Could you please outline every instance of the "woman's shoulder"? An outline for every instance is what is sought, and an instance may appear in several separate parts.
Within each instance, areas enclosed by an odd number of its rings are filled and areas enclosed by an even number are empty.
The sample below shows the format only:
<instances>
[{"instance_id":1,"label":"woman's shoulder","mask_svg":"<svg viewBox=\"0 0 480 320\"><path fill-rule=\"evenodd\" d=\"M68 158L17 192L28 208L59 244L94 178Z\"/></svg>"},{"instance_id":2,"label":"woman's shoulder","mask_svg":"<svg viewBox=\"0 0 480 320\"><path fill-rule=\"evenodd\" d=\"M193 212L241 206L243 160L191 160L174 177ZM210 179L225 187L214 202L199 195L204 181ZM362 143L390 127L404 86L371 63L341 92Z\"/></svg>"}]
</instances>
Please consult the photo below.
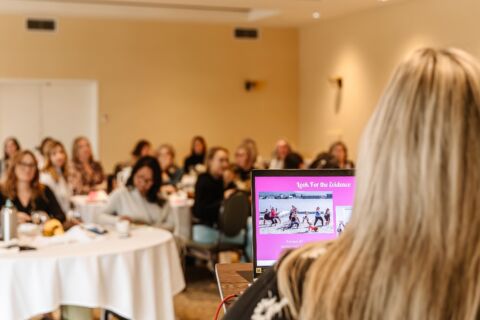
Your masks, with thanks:
<instances>
[{"instance_id":1,"label":"woman's shoulder","mask_svg":"<svg viewBox=\"0 0 480 320\"><path fill-rule=\"evenodd\" d=\"M261 276L246 290L235 304L228 311L224 319L227 320L240 319L252 319L273 320L290 319L289 300L281 294L278 286L280 269L285 267L287 272L291 269L289 264L294 263L297 271L296 276L304 278L315 260L325 253L330 244L329 242L307 245L306 247L286 252L275 266L267 271ZM293 291L298 290L300 292L301 288L291 288ZM297 282L302 284L302 281Z\"/></svg>"},{"instance_id":2,"label":"woman's shoulder","mask_svg":"<svg viewBox=\"0 0 480 320\"><path fill-rule=\"evenodd\" d=\"M43 170L42 170L39 175L39 179L41 184L47 185L52 182L54 180L50 172Z\"/></svg>"},{"instance_id":3,"label":"woman's shoulder","mask_svg":"<svg viewBox=\"0 0 480 320\"><path fill-rule=\"evenodd\" d=\"M126 186L120 186L111 192L109 196L110 199L115 198L121 197L132 193L133 191L132 189Z\"/></svg>"},{"instance_id":4,"label":"woman's shoulder","mask_svg":"<svg viewBox=\"0 0 480 320\"><path fill-rule=\"evenodd\" d=\"M92 161L91 166L93 170L97 170L99 171L103 170L103 166L102 166L101 162L97 161L93 160L95 161Z\"/></svg>"},{"instance_id":5,"label":"woman's shoulder","mask_svg":"<svg viewBox=\"0 0 480 320\"><path fill-rule=\"evenodd\" d=\"M54 194L51 188L47 185L43 183L40 184L40 189L44 196L45 195L47 198L54 197Z\"/></svg>"}]
</instances>

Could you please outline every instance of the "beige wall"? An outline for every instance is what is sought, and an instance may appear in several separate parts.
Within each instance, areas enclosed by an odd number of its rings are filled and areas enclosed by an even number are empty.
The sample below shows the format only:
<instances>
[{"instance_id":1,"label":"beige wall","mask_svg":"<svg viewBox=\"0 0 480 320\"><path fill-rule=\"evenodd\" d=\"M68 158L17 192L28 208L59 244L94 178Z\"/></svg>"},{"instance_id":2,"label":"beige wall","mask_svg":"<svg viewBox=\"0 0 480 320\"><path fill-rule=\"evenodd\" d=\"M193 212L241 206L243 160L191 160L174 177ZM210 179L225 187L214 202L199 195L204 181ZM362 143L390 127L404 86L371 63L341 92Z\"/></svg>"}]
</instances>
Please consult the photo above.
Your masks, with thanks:
<instances>
[{"instance_id":1,"label":"beige wall","mask_svg":"<svg viewBox=\"0 0 480 320\"><path fill-rule=\"evenodd\" d=\"M0 78L93 79L99 82L99 110L100 156L107 170L111 170L115 162L128 159L129 153L137 138L149 138L155 145L168 141L176 146L180 163L188 151L191 137L196 134L203 134L210 145L224 145L232 150L245 136L257 139L262 154L268 156L276 139L282 135L297 142L298 126L298 33L296 29L262 28L260 41L234 41L231 26L167 23L143 21L64 18L59 20L59 32L52 34L25 32L23 16L0 16ZM247 93L242 87L245 79L262 80L264 84L260 90ZM101 120L108 114L108 121Z\"/></svg>"},{"instance_id":2,"label":"beige wall","mask_svg":"<svg viewBox=\"0 0 480 320\"><path fill-rule=\"evenodd\" d=\"M305 153L313 154L327 148L331 141L339 137L346 141L354 159L357 153L357 144L363 129L376 104L383 89L396 65L413 50L423 46L456 46L467 50L480 58L479 18L480 4L479 0L410 0L403 3L327 21L303 28L300 32L300 89L299 134L300 147ZM336 88L327 82L327 78L341 75L344 80L340 111L335 114Z\"/></svg>"}]
</instances>

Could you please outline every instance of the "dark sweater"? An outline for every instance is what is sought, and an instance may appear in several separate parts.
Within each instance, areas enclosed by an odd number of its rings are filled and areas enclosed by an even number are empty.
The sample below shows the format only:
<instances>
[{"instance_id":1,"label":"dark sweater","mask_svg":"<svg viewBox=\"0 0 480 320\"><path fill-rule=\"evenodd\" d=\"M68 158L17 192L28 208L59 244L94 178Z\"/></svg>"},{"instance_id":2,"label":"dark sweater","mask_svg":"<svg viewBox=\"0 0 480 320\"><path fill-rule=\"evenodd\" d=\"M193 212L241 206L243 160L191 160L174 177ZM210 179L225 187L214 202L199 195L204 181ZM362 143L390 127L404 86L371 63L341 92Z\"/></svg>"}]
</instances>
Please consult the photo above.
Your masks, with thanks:
<instances>
[{"instance_id":1,"label":"dark sweater","mask_svg":"<svg viewBox=\"0 0 480 320\"><path fill-rule=\"evenodd\" d=\"M205 154L199 155L193 154L191 155L185 159L183 171L187 174L197 165L200 164L204 164L205 158Z\"/></svg>"},{"instance_id":2,"label":"dark sweater","mask_svg":"<svg viewBox=\"0 0 480 320\"><path fill-rule=\"evenodd\" d=\"M33 203L31 202L25 207L18 198L13 199L12 201L17 210L17 211L25 213L30 215L35 211L43 211L47 213L50 217L58 220L62 223L66 221L66 217L54 195L50 188L44 185L43 193L34 200ZM4 194L0 193L0 207L3 207L7 199L7 198Z\"/></svg>"},{"instance_id":3,"label":"dark sweater","mask_svg":"<svg viewBox=\"0 0 480 320\"><path fill-rule=\"evenodd\" d=\"M193 213L200 221L200 223L210 226L215 226L218 222L218 218L221 205L224 198L224 182L222 178L217 179L209 173L204 173L199 175L195 186L195 200L193 208Z\"/></svg>"}]
</instances>

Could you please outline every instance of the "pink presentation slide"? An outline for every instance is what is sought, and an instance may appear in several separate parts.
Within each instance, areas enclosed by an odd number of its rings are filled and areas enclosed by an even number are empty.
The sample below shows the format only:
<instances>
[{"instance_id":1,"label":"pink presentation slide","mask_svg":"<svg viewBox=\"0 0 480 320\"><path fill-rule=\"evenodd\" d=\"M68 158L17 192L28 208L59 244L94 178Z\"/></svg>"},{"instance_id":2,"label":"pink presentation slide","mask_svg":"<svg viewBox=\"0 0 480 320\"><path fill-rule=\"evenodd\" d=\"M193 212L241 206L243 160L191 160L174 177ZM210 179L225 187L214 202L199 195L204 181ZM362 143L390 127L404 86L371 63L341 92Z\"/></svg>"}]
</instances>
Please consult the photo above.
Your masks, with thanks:
<instances>
[{"instance_id":1,"label":"pink presentation slide","mask_svg":"<svg viewBox=\"0 0 480 320\"><path fill-rule=\"evenodd\" d=\"M296 248L310 242L334 239L340 235L350 219L354 197L355 181L354 176L327 177L257 177L255 185L256 252L257 266L270 266L274 264L283 250L290 248Z\"/></svg>"}]
</instances>

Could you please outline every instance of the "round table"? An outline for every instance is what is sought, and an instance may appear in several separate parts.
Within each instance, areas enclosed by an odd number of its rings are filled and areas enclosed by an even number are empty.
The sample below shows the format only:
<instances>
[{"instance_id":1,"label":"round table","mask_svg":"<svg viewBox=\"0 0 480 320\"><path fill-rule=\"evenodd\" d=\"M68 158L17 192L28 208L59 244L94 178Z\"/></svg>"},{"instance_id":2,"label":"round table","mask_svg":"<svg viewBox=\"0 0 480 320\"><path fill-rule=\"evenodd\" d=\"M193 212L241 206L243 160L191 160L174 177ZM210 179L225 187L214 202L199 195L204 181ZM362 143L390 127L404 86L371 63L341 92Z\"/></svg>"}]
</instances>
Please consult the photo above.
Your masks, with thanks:
<instances>
[{"instance_id":1,"label":"round table","mask_svg":"<svg viewBox=\"0 0 480 320\"><path fill-rule=\"evenodd\" d=\"M143 320L156 319L175 319L173 300L173 296L183 290L185 283L177 249L171 233L156 228L143 227L133 229L129 238L120 238L114 231L88 242L58 245L43 247L35 251L9 252L0 254L0 305L1 319L8 320L25 319L57 309L61 305L73 305L108 309L126 318Z\"/></svg>"},{"instance_id":2,"label":"round table","mask_svg":"<svg viewBox=\"0 0 480 320\"><path fill-rule=\"evenodd\" d=\"M192 226L191 217L191 209L193 205L193 199L178 200L170 197L168 201L168 212L173 216L174 228L173 233L176 237L185 242L189 241L191 238L191 230ZM102 213L107 201L88 201L88 196L73 196L71 199L74 205L76 215L81 218L84 223L99 223L97 216Z\"/></svg>"}]
</instances>

